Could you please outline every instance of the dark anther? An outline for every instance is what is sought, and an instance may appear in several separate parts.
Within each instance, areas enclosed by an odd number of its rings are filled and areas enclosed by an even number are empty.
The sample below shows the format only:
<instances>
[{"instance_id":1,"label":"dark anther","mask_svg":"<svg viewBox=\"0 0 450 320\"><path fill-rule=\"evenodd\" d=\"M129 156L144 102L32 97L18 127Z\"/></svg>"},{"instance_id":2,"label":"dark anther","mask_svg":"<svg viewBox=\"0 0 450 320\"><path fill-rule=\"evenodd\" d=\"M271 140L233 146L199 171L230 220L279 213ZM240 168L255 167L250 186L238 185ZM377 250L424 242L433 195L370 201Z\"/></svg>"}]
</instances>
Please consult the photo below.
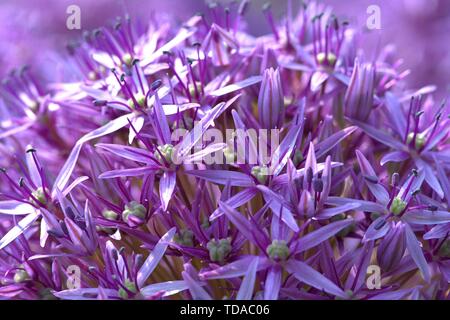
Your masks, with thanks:
<instances>
[{"instance_id":1,"label":"dark anther","mask_svg":"<svg viewBox=\"0 0 450 320\"><path fill-rule=\"evenodd\" d=\"M123 24L119 21L117 21L114 25L114 29L117 30L121 28L121 24Z\"/></svg>"},{"instance_id":2,"label":"dark anther","mask_svg":"<svg viewBox=\"0 0 450 320\"><path fill-rule=\"evenodd\" d=\"M74 220L77 226L84 230L86 230L86 226L87 228L85 221L81 218L75 218L75 220Z\"/></svg>"},{"instance_id":3,"label":"dark anther","mask_svg":"<svg viewBox=\"0 0 450 320\"><path fill-rule=\"evenodd\" d=\"M424 113L424 111L422 110L420 111L419 111L414 115L417 117L419 117L423 115Z\"/></svg>"},{"instance_id":4,"label":"dark anther","mask_svg":"<svg viewBox=\"0 0 450 320\"><path fill-rule=\"evenodd\" d=\"M51 236L52 236L56 238L59 238L64 237L64 233L63 235L60 231L54 229L50 229L46 232Z\"/></svg>"},{"instance_id":5,"label":"dark anther","mask_svg":"<svg viewBox=\"0 0 450 320\"><path fill-rule=\"evenodd\" d=\"M393 174L392 177L392 186L398 186L399 182L399 175L397 172Z\"/></svg>"},{"instance_id":6,"label":"dark anther","mask_svg":"<svg viewBox=\"0 0 450 320\"><path fill-rule=\"evenodd\" d=\"M386 223L386 221L387 220L383 219L378 222L377 223L375 226L376 231L377 230L380 230Z\"/></svg>"},{"instance_id":7,"label":"dark anther","mask_svg":"<svg viewBox=\"0 0 450 320\"><path fill-rule=\"evenodd\" d=\"M308 184L311 184L313 177L313 172L312 168L308 168L306 173L306 177Z\"/></svg>"},{"instance_id":8,"label":"dark anther","mask_svg":"<svg viewBox=\"0 0 450 320\"><path fill-rule=\"evenodd\" d=\"M107 101L105 100L94 100L94 105L100 107L105 106L107 105Z\"/></svg>"},{"instance_id":9,"label":"dark anther","mask_svg":"<svg viewBox=\"0 0 450 320\"><path fill-rule=\"evenodd\" d=\"M71 207L67 207L66 210L66 216L72 220L74 220L75 216L75 215Z\"/></svg>"},{"instance_id":10,"label":"dark anther","mask_svg":"<svg viewBox=\"0 0 450 320\"><path fill-rule=\"evenodd\" d=\"M313 182L313 187L315 192L321 193L323 190L324 184L323 186L323 181L321 179L315 178L314 177L312 184Z\"/></svg>"},{"instance_id":11,"label":"dark anther","mask_svg":"<svg viewBox=\"0 0 450 320\"><path fill-rule=\"evenodd\" d=\"M88 42L90 41L91 33L89 31L85 30L82 35L82 37L86 40L84 41Z\"/></svg>"},{"instance_id":12,"label":"dark anther","mask_svg":"<svg viewBox=\"0 0 450 320\"><path fill-rule=\"evenodd\" d=\"M97 37L103 32L99 29L95 29L93 32L94 37Z\"/></svg>"},{"instance_id":13,"label":"dark anther","mask_svg":"<svg viewBox=\"0 0 450 320\"><path fill-rule=\"evenodd\" d=\"M114 260L118 260L118 254L117 250L112 250L111 253L112 251L112 255Z\"/></svg>"},{"instance_id":14,"label":"dark anther","mask_svg":"<svg viewBox=\"0 0 450 320\"><path fill-rule=\"evenodd\" d=\"M376 184L378 183L378 177L374 176L364 176L365 179L370 182Z\"/></svg>"},{"instance_id":15,"label":"dark anther","mask_svg":"<svg viewBox=\"0 0 450 320\"><path fill-rule=\"evenodd\" d=\"M262 7L262 10L265 11L270 10L271 6L271 3L270 2L266 2Z\"/></svg>"},{"instance_id":16,"label":"dark anther","mask_svg":"<svg viewBox=\"0 0 450 320\"><path fill-rule=\"evenodd\" d=\"M162 80L158 79L159 80L155 80L151 85L151 90L153 90L153 91L157 89L161 86L162 82Z\"/></svg>"},{"instance_id":17,"label":"dark anther","mask_svg":"<svg viewBox=\"0 0 450 320\"><path fill-rule=\"evenodd\" d=\"M64 221L60 221L60 226L62 230L65 234L66 234L70 233L68 231L68 229Z\"/></svg>"}]
</instances>

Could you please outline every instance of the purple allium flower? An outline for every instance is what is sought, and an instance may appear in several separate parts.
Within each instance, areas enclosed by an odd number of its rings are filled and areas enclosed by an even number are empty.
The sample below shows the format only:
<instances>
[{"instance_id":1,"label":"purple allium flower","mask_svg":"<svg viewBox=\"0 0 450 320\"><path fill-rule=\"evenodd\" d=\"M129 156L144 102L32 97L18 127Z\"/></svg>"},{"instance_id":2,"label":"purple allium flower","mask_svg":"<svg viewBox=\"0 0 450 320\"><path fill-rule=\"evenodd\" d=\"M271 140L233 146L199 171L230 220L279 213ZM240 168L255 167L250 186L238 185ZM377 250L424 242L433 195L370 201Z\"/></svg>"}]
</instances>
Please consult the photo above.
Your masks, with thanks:
<instances>
[{"instance_id":1,"label":"purple allium flower","mask_svg":"<svg viewBox=\"0 0 450 320\"><path fill-rule=\"evenodd\" d=\"M435 102L435 85L408 90L405 80L410 72L390 46L365 52L357 40L366 35L333 13L331 7L312 1L294 9L290 0L282 20L278 20L268 4L261 9L270 33L259 36L248 32L249 1L231 2L229 7L214 5L181 23L171 16L161 15L138 19L129 11L109 25L85 32L67 46L68 55L49 47L62 72L23 67L10 73L0 86L0 299L283 299L449 299L450 272L450 159L449 104Z\"/></svg>"}]
</instances>

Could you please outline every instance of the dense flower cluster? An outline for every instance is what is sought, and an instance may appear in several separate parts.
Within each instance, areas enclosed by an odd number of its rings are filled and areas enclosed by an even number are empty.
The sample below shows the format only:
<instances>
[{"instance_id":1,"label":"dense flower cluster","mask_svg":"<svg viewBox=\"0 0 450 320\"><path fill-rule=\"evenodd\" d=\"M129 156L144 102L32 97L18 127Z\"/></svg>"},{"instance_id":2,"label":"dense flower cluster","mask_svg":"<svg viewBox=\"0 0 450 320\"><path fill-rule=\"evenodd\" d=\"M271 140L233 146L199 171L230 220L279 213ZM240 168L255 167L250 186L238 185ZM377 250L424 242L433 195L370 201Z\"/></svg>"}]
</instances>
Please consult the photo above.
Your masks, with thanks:
<instances>
[{"instance_id":1,"label":"dense flower cluster","mask_svg":"<svg viewBox=\"0 0 450 320\"><path fill-rule=\"evenodd\" d=\"M448 299L450 275L450 104L433 100L433 86L407 91L401 81L408 74L389 47L380 51L374 60L368 60L355 42L357 32L320 3L306 3L295 16L289 9L284 19L278 22L267 5L263 11L273 33L256 38L244 31L247 0L227 7L211 6L209 14L194 16L180 26L166 17L155 16L144 29L129 16L118 18L113 25L86 32L82 40L67 47L70 59L63 61L75 81L46 83L28 67L13 71L0 86L0 299L319 299ZM258 132L258 137L234 135L236 139L216 141L204 137L212 132L224 134L227 129ZM380 268L379 283L370 278L373 266ZM271 143L277 134L280 143Z\"/></svg>"}]
</instances>

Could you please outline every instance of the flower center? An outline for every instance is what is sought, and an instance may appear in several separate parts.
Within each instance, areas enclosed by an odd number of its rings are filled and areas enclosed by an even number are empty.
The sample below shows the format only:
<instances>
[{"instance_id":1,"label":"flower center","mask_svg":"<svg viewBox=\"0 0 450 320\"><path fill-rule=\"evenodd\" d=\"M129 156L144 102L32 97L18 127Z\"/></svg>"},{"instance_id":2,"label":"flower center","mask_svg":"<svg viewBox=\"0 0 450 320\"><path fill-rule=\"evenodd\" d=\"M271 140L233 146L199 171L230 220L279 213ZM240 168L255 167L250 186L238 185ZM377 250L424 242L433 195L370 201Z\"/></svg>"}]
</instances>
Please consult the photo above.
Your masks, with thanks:
<instances>
[{"instance_id":1,"label":"flower center","mask_svg":"<svg viewBox=\"0 0 450 320\"><path fill-rule=\"evenodd\" d=\"M167 163L172 163L172 159L174 150L174 146L171 144L166 144L162 146L158 146L158 150L154 153L155 158L161 163L164 163L164 161L162 157L164 157L165 161L169 162Z\"/></svg>"},{"instance_id":2,"label":"flower center","mask_svg":"<svg viewBox=\"0 0 450 320\"><path fill-rule=\"evenodd\" d=\"M17 270L14 276L14 282L17 283L21 283L29 279L29 276L26 270L22 269L18 269L20 270Z\"/></svg>"},{"instance_id":3,"label":"flower center","mask_svg":"<svg viewBox=\"0 0 450 320\"><path fill-rule=\"evenodd\" d=\"M140 92L135 95L135 98L138 104L141 108L144 108L146 105L146 97ZM135 109L135 104L132 98L129 98L127 102L129 107L132 109Z\"/></svg>"},{"instance_id":4,"label":"flower center","mask_svg":"<svg viewBox=\"0 0 450 320\"><path fill-rule=\"evenodd\" d=\"M126 53L122 56L122 61L125 65L130 66L132 65L133 59L131 55L132 54Z\"/></svg>"},{"instance_id":5,"label":"flower center","mask_svg":"<svg viewBox=\"0 0 450 320\"><path fill-rule=\"evenodd\" d=\"M193 241L193 237L194 235L192 231L188 229L186 229L179 232L179 233L174 236L174 241L179 244L185 246L192 247L194 246Z\"/></svg>"},{"instance_id":6,"label":"flower center","mask_svg":"<svg viewBox=\"0 0 450 320\"><path fill-rule=\"evenodd\" d=\"M261 184L265 184L265 183L267 180L268 172L268 168L265 166L254 166L251 171L251 173Z\"/></svg>"},{"instance_id":7,"label":"flower center","mask_svg":"<svg viewBox=\"0 0 450 320\"><path fill-rule=\"evenodd\" d=\"M390 207L390 212L394 214L395 215L399 215L406 207L407 203L402 200L401 198L397 197L395 197L392 202L391 206Z\"/></svg>"},{"instance_id":8,"label":"flower center","mask_svg":"<svg viewBox=\"0 0 450 320\"><path fill-rule=\"evenodd\" d=\"M446 258L450 258L450 239L447 239L442 245L439 250L439 255L442 257Z\"/></svg>"},{"instance_id":9,"label":"flower center","mask_svg":"<svg viewBox=\"0 0 450 320\"><path fill-rule=\"evenodd\" d=\"M124 285L128 291L129 291L135 294L136 292L137 294L137 289L135 283L127 279L126 279L124 283ZM123 299L127 299L129 298L129 294L128 293L124 288L120 288L118 291L119 296Z\"/></svg>"},{"instance_id":10,"label":"flower center","mask_svg":"<svg viewBox=\"0 0 450 320\"><path fill-rule=\"evenodd\" d=\"M235 153L233 149L229 147L228 147L223 150L223 153L227 164L230 164L234 163L236 154Z\"/></svg>"},{"instance_id":11,"label":"flower center","mask_svg":"<svg viewBox=\"0 0 450 320\"><path fill-rule=\"evenodd\" d=\"M414 145L416 149L421 149L424 145L426 141L425 136L424 134L418 133L417 133L415 138ZM408 134L407 139L407 143L409 144L413 141L414 137L414 132L412 132Z\"/></svg>"},{"instance_id":12,"label":"flower center","mask_svg":"<svg viewBox=\"0 0 450 320\"><path fill-rule=\"evenodd\" d=\"M334 66L337 60L337 58L335 54L330 52L327 54L323 52L321 52L317 54L317 62L321 65L323 65Z\"/></svg>"},{"instance_id":13,"label":"flower center","mask_svg":"<svg viewBox=\"0 0 450 320\"><path fill-rule=\"evenodd\" d=\"M271 259L275 261L285 261L288 257L290 253L289 247L287 245L286 241L282 240L273 240L271 244L266 248L266 252Z\"/></svg>"},{"instance_id":14,"label":"flower center","mask_svg":"<svg viewBox=\"0 0 450 320\"><path fill-rule=\"evenodd\" d=\"M224 239L216 240L214 239L209 241L207 245L207 247L209 251L210 260L214 262L216 262L223 263L228 255L231 251L232 250L231 241L228 237Z\"/></svg>"},{"instance_id":15,"label":"flower center","mask_svg":"<svg viewBox=\"0 0 450 320\"><path fill-rule=\"evenodd\" d=\"M30 199L31 202L37 205L39 204L35 203L34 199L38 200L41 204L46 204L47 200L44 190L41 186L34 191L32 193L33 198Z\"/></svg>"}]
</instances>

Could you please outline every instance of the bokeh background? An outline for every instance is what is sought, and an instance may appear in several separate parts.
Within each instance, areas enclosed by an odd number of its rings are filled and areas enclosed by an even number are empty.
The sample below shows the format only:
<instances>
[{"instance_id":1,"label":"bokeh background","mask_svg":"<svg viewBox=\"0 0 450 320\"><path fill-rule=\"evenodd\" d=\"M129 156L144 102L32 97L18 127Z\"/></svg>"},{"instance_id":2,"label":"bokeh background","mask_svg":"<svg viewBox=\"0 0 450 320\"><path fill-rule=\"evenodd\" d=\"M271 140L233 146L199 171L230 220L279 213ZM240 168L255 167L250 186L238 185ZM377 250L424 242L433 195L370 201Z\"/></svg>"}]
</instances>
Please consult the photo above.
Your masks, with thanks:
<instances>
[{"instance_id":1,"label":"bokeh background","mask_svg":"<svg viewBox=\"0 0 450 320\"><path fill-rule=\"evenodd\" d=\"M83 30L91 30L97 27L111 22L116 16L123 16L124 12L129 12L131 17L146 20L154 13L170 15L181 21L198 12L207 12L210 1L198 0L26 0L0 0L0 77L14 68L27 63L36 69L50 70L55 52L62 52L69 41L79 38ZM450 91L450 0L320 0L334 8L337 15L349 21L353 27L362 31L361 46L366 47L369 55L382 45L393 44L397 50L398 57L404 58L404 68L411 69L411 74L407 79L409 85L414 88L429 84L438 86L437 97L445 97ZM270 31L261 9L268 0L251 0L251 4L247 13L248 31L256 36ZM81 31L66 29L67 7L74 4L81 8ZM368 31L365 27L368 15L366 11L369 5L378 5L381 10L381 29ZM286 12L287 0L271 0L274 17L280 17ZM291 0L295 11L300 6L301 0ZM225 3L231 0L215 1Z\"/></svg>"}]
</instances>

